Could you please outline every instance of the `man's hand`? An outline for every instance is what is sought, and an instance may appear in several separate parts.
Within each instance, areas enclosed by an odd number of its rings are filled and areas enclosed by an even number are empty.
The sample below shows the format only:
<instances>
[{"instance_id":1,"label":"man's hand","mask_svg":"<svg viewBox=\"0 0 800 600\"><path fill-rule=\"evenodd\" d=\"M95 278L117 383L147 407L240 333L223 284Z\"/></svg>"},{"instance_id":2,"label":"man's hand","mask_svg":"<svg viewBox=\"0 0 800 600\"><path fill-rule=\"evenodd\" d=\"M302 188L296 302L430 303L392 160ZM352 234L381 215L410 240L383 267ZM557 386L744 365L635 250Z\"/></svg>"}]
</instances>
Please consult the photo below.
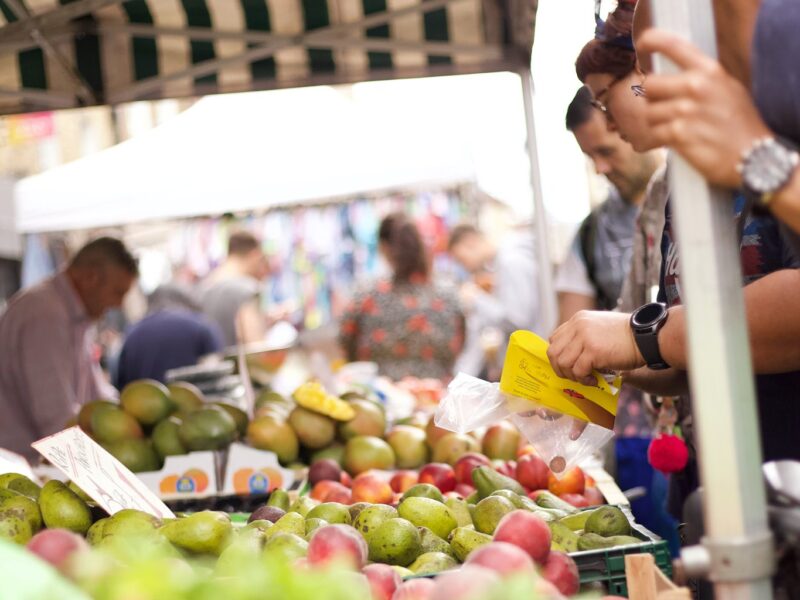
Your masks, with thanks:
<instances>
[{"instance_id":1,"label":"man's hand","mask_svg":"<svg viewBox=\"0 0 800 600\"><path fill-rule=\"evenodd\" d=\"M637 45L637 51L661 54L672 61L681 69L681 73L666 75L649 75L643 83L648 104L646 115L655 139L659 144L673 148L699 171L713 184L733 188L741 186L741 177L737 170L743 152L747 151L757 139L772 135L761 118L747 89L737 80L728 74L717 61L709 57L682 37L665 31L653 29L644 33Z\"/></svg>"},{"instance_id":2,"label":"man's hand","mask_svg":"<svg viewBox=\"0 0 800 600\"><path fill-rule=\"evenodd\" d=\"M555 373L561 377L587 384L592 384L596 381L592 375L592 370L630 370L646 365L636 345L629 323L630 315L622 313L599 311L580 311L555 331L551 337L548 356Z\"/></svg>"}]
</instances>

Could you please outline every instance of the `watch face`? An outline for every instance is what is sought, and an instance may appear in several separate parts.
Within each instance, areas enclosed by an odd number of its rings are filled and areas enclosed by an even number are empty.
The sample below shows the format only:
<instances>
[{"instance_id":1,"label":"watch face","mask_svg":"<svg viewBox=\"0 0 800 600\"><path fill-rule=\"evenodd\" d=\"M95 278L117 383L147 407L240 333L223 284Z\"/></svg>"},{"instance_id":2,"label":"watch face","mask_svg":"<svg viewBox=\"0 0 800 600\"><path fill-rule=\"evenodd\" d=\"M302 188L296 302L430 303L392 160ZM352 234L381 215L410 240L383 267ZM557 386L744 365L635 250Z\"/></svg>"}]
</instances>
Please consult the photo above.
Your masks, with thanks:
<instances>
[{"instance_id":1,"label":"watch face","mask_svg":"<svg viewBox=\"0 0 800 600\"><path fill-rule=\"evenodd\" d=\"M788 180L797 164L797 153L773 139L768 139L753 148L745 163L743 174L744 183L752 190L759 193L770 193L779 190Z\"/></svg>"},{"instance_id":2,"label":"watch face","mask_svg":"<svg viewBox=\"0 0 800 600\"><path fill-rule=\"evenodd\" d=\"M632 319L633 324L638 327L645 327L650 326L659 320L666 312L666 307L660 303L653 303L642 306L633 314Z\"/></svg>"}]
</instances>

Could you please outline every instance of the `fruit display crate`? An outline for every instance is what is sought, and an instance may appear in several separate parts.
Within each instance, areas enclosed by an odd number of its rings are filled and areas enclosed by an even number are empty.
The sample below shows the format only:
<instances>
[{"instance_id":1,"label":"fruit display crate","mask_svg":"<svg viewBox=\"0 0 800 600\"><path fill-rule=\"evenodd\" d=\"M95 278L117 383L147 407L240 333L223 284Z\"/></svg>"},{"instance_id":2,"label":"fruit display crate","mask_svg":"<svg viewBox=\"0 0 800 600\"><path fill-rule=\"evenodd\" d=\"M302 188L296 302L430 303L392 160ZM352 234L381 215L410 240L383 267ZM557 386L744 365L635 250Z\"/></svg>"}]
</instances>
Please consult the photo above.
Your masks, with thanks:
<instances>
[{"instance_id":1,"label":"fruit display crate","mask_svg":"<svg viewBox=\"0 0 800 600\"><path fill-rule=\"evenodd\" d=\"M616 547L570 553L579 568L581 586L592 589L602 585L608 594L628 597L628 593L626 577L625 560L626 555L647 553L653 555L655 563L668 578L672 578L672 559L667 542L641 525L636 524L628 506L619 506L630 522L633 536L641 539L643 543Z\"/></svg>"}]
</instances>

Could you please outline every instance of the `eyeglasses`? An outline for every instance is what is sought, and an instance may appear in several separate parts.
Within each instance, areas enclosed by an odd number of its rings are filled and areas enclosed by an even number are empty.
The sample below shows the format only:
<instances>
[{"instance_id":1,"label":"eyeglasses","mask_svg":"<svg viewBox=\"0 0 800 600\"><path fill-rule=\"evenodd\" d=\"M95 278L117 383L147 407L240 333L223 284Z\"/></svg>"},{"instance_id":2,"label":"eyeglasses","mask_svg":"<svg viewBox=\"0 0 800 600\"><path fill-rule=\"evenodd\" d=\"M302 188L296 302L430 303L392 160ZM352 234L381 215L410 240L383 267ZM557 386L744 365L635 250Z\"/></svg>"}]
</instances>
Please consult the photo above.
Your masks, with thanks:
<instances>
[{"instance_id":1,"label":"eyeglasses","mask_svg":"<svg viewBox=\"0 0 800 600\"><path fill-rule=\"evenodd\" d=\"M591 105L595 108L601 111L604 115L608 116L608 107L599 99L608 94L614 85L619 82L619 79L613 81L596 95L597 96L590 101ZM642 83L629 86L635 97L646 97L646 91Z\"/></svg>"}]
</instances>

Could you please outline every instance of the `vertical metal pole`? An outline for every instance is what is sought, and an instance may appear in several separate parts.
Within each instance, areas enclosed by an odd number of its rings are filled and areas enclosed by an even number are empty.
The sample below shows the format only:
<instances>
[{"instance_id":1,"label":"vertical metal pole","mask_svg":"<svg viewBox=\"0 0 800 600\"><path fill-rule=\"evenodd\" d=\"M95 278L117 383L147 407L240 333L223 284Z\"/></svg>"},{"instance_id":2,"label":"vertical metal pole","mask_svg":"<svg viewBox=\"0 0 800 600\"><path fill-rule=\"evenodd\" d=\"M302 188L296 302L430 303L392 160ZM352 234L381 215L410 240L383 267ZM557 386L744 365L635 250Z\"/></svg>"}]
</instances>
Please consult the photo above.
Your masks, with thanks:
<instances>
[{"instance_id":1,"label":"vertical metal pole","mask_svg":"<svg viewBox=\"0 0 800 600\"><path fill-rule=\"evenodd\" d=\"M539 264L539 294L543 321L546 331L536 332L544 336L548 336L557 324L557 304L554 286L553 267L550 258L546 209L544 205L539 164L538 151L533 106L533 81L530 68L525 68L520 71L527 132L527 146L530 162L530 174L534 205L534 231L537 245Z\"/></svg>"},{"instance_id":2,"label":"vertical metal pole","mask_svg":"<svg viewBox=\"0 0 800 600\"><path fill-rule=\"evenodd\" d=\"M773 565L772 542L767 522L765 493L762 482L760 441L753 377L746 324L738 243L735 235L730 194L712 189L702 177L680 157L674 156L671 161L670 184L680 255L680 281L687 312L690 378L701 478L704 490L704 512L706 535L703 541L717 600L772 598L769 576ZM656 26L685 36L711 56L717 55L711 0L653 0L653 15ZM656 72L675 72L675 66L656 56ZM697 556L698 549L693 549L684 557Z\"/></svg>"}]
</instances>

